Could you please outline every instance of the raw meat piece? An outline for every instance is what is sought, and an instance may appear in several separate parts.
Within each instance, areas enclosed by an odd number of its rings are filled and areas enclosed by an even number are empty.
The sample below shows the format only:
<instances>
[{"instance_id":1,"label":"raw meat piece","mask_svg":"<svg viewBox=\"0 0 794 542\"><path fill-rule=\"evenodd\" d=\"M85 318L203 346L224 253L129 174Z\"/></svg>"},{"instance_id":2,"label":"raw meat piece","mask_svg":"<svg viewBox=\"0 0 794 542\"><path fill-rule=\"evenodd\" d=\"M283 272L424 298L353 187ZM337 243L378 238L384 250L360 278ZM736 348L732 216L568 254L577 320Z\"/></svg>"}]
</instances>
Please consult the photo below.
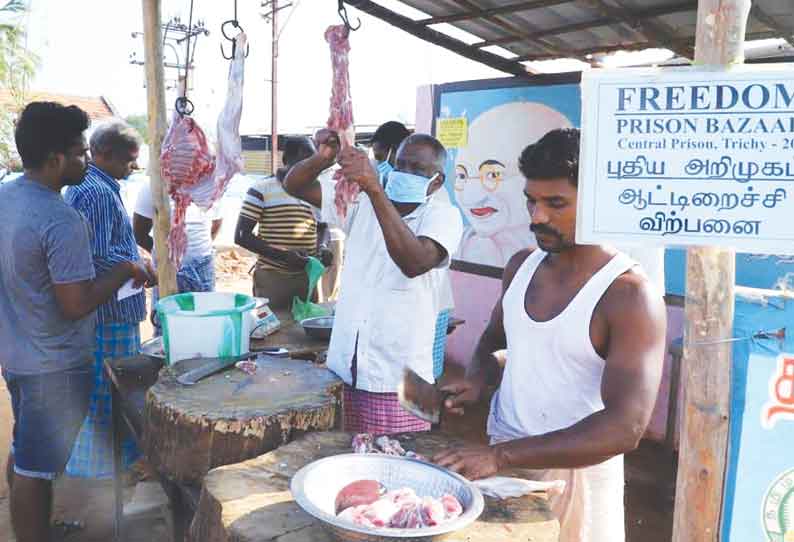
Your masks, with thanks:
<instances>
[{"instance_id":1,"label":"raw meat piece","mask_svg":"<svg viewBox=\"0 0 794 542\"><path fill-rule=\"evenodd\" d=\"M390 523L390 527L401 529L415 529L424 527L419 502L411 502L409 503L405 503L393 517Z\"/></svg>"},{"instance_id":2,"label":"raw meat piece","mask_svg":"<svg viewBox=\"0 0 794 542\"><path fill-rule=\"evenodd\" d=\"M161 157L161 177L168 184L170 194L175 203L169 242L171 258L177 263L187 247L187 238L185 230L185 214L190 202L189 190L201 181L204 176L211 175L215 167L215 160L208 147L206 136L198 124L191 117L181 116L175 112L171 125L163 141Z\"/></svg>"},{"instance_id":3,"label":"raw meat piece","mask_svg":"<svg viewBox=\"0 0 794 542\"><path fill-rule=\"evenodd\" d=\"M400 509L397 504L387 499L380 499L368 506L366 506L363 512L364 517L375 527L389 527L393 517Z\"/></svg>"},{"instance_id":4,"label":"raw meat piece","mask_svg":"<svg viewBox=\"0 0 794 542\"><path fill-rule=\"evenodd\" d=\"M445 516L445 520L452 520L458 517L463 513L463 509L460 503L457 498L450 494L446 494L441 497L441 502L444 508Z\"/></svg>"},{"instance_id":5,"label":"raw meat piece","mask_svg":"<svg viewBox=\"0 0 794 542\"><path fill-rule=\"evenodd\" d=\"M245 360L238 362L234 366L245 373L250 376L255 374L258 368L256 361Z\"/></svg>"},{"instance_id":6,"label":"raw meat piece","mask_svg":"<svg viewBox=\"0 0 794 542\"><path fill-rule=\"evenodd\" d=\"M243 104L243 93L245 52L247 48L247 36L243 33L236 35L237 47L234 58L230 64L226 101L217 121L216 129L217 137L217 154L216 167L213 182L198 188L191 194L194 202L203 209L210 209L213 204L221 199L230 181L235 175L243 170L244 162L242 154L242 147L239 129Z\"/></svg>"},{"instance_id":7,"label":"raw meat piece","mask_svg":"<svg viewBox=\"0 0 794 542\"><path fill-rule=\"evenodd\" d=\"M349 31L345 25L337 25L328 27L325 33L325 38L330 46L333 77L328 128L338 133L342 150L355 144L355 134L353 120L349 73ZM337 212L342 219L346 218L348 208L358 195L359 189L358 185L345 179L339 169L333 177L336 181L335 202Z\"/></svg>"},{"instance_id":8,"label":"raw meat piece","mask_svg":"<svg viewBox=\"0 0 794 542\"><path fill-rule=\"evenodd\" d=\"M352 442L352 448L354 453L371 453L405 457L422 461L428 461L425 457L413 451L406 451L398 440L392 439L385 435L375 439L370 433L362 433L354 436Z\"/></svg>"},{"instance_id":9,"label":"raw meat piece","mask_svg":"<svg viewBox=\"0 0 794 542\"><path fill-rule=\"evenodd\" d=\"M399 505L402 505L406 503L418 501L418 498L414 490L406 487L401 489L388 492L383 498L386 498Z\"/></svg>"},{"instance_id":10,"label":"raw meat piece","mask_svg":"<svg viewBox=\"0 0 794 542\"><path fill-rule=\"evenodd\" d=\"M350 483L337 493L335 501L335 512L337 515L349 508L364 505L370 505L378 501L385 492L383 487L379 482L372 480L361 480Z\"/></svg>"},{"instance_id":11,"label":"raw meat piece","mask_svg":"<svg viewBox=\"0 0 794 542\"><path fill-rule=\"evenodd\" d=\"M201 177L213 171L215 166L215 161L209 149L206 137L203 131L192 118L175 113L172 123L163 140L161 158L161 174L163 179L169 182L169 186L180 187L190 187L198 183Z\"/></svg>"},{"instance_id":12,"label":"raw meat piece","mask_svg":"<svg viewBox=\"0 0 794 542\"><path fill-rule=\"evenodd\" d=\"M371 504L364 504L350 507L341 512L338 517L362 526L384 528L415 529L440 525L456 518L462 514L463 510L461 504L454 496L446 494L440 499L429 497L419 498L413 489L407 487L396 490L390 491Z\"/></svg>"},{"instance_id":13,"label":"raw meat piece","mask_svg":"<svg viewBox=\"0 0 794 542\"><path fill-rule=\"evenodd\" d=\"M394 456L399 456L401 457L407 454L399 442L384 435L376 439L375 443L384 454Z\"/></svg>"},{"instance_id":14,"label":"raw meat piece","mask_svg":"<svg viewBox=\"0 0 794 542\"><path fill-rule=\"evenodd\" d=\"M421 461L428 462L427 458L426 458L422 455L410 450L405 452L405 456L406 458L413 459Z\"/></svg>"},{"instance_id":15,"label":"raw meat piece","mask_svg":"<svg viewBox=\"0 0 794 542\"><path fill-rule=\"evenodd\" d=\"M359 525L370 527L381 528L390 527L393 516L400 511L399 506L387 499L382 499L368 505L361 505L347 508L338 515L339 518L345 519Z\"/></svg>"},{"instance_id":16,"label":"raw meat piece","mask_svg":"<svg viewBox=\"0 0 794 542\"><path fill-rule=\"evenodd\" d=\"M367 517L364 516L363 511L368 507L364 506L356 507L348 508L338 515L339 518L348 521L353 524L360 526L372 528L374 527Z\"/></svg>"},{"instance_id":17,"label":"raw meat piece","mask_svg":"<svg viewBox=\"0 0 794 542\"><path fill-rule=\"evenodd\" d=\"M185 217L187 208L191 202L206 210L221 198L231 178L242 169L243 163L239 127L242 108L242 92L246 38L245 34L239 34L235 58L231 61L226 102L217 122L217 160L211 155L204 132L192 118L175 113L161 148L161 176L168 184L169 193L174 202L174 211L171 221L171 232L169 236L169 256L178 269L187 247L187 236L185 230Z\"/></svg>"},{"instance_id":18,"label":"raw meat piece","mask_svg":"<svg viewBox=\"0 0 794 542\"><path fill-rule=\"evenodd\" d=\"M429 497L425 497L422 501L420 508L422 521L425 526L436 526L444 522L446 519L445 507L440 500Z\"/></svg>"},{"instance_id":19,"label":"raw meat piece","mask_svg":"<svg viewBox=\"0 0 794 542\"><path fill-rule=\"evenodd\" d=\"M361 433L363 434L358 434L353 437L352 446L354 453L371 453L374 451L373 440L373 435L366 433Z\"/></svg>"}]
</instances>

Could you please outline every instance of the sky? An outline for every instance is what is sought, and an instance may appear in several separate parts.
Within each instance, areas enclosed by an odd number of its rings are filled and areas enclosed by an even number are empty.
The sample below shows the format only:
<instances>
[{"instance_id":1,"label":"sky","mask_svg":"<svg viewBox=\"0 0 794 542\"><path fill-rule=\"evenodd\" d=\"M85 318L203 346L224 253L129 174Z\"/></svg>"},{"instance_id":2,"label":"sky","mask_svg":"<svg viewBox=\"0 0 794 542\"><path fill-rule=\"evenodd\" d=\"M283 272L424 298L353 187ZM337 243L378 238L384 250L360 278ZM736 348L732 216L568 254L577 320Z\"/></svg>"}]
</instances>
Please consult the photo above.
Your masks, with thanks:
<instances>
[{"instance_id":1,"label":"sky","mask_svg":"<svg viewBox=\"0 0 794 542\"><path fill-rule=\"evenodd\" d=\"M102 95L110 100L122 116L147 113L144 67L130 63L131 53L143 60L143 39L131 35L143 29L140 0L30 0L30 13L27 17L28 47L40 56L40 65L30 89L88 96ZM414 123L416 90L419 85L505 76L504 74L414 37L375 18L348 7L351 18L361 17L362 28L351 35L350 71L355 123L374 126L391 119ZM339 24L336 0L291 0L294 6L280 12L282 31L279 52L279 132L298 133L326 123L331 82L330 55L322 34L329 25ZM233 16L234 0L194 0L194 20L202 19L211 34L197 39L190 96L196 107L195 117L210 133L225 98L228 64L219 51L221 23ZM250 38L250 55L246 61L242 134L270 133L271 26L261 16L261 0L238 0L238 19ZM163 22L178 14L187 23L191 0L163 0ZM176 71L166 69L166 78L176 80ZM167 103L171 104L176 96L173 91L167 92ZM380 1L387 7L398 4L392 0Z\"/></svg>"},{"instance_id":2,"label":"sky","mask_svg":"<svg viewBox=\"0 0 794 542\"><path fill-rule=\"evenodd\" d=\"M130 64L130 55L144 58L142 37L132 35L143 30L141 0L28 0L30 11L26 18L29 48L42 60L30 89L88 96L102 96L110 100L122 116L147 113L144 66ZM359 125L378 125L390 119L412 124L414 120L416 89L422 85L506 76L505 74L419 39L380 20L348 7L351 20L361 19L362 28L351 35L350 71L355 122ZM279 133L303 133L326 123L331 82L330 52L322 34L329 25L340 23L336 0L280 0L282 5L292 2L293 6L282 11L279 65ZM226 93L228 62L220 56L221 24L233 16L234 0L194 0L194 20L203 20L211 35L197 38L190 96L196 107L195 117L211 136ZM238 0L238 19L249 35L250 55L247 59L241 134L270 134L271 25L262 19L262 0ZM614 54L606 66L665 60L671 55L666 50L651 50L643 52ZM163 22L178 14L187 23L191 0L162 0ZM586 69L587 65L574 60L557 60L531 64L542 71ZM413 18L426 16L394 0L377 0L383 6ZM438 25L433 27L468 43L478 39L449 25ZM173 84L178 76L175 70L166 69L166 76ZM176 97L174 90L167 92L167 103L172 104Z\"/></svg>"}]
</instances>

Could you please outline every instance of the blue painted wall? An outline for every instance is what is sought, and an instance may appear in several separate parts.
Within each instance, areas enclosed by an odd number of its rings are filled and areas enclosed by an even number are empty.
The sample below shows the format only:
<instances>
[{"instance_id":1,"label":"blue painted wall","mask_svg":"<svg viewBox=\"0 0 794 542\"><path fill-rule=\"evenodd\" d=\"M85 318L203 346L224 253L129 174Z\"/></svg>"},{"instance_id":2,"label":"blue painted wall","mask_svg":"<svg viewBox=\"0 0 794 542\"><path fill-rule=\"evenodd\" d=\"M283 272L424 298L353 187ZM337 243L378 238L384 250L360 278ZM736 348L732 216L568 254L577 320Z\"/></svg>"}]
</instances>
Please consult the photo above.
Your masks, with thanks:
<instances>
[{"instance_id":1,"label":"blue painted wall","mask_svg":"<svg viewBox=\"0 0 794 542\"><path fill-rule=\"evenodd\" d=\"M775 289L780 281L788 277L788 283L794 287L794 257L790 256L786 257L754 255L748 254L736 254L736 284L740 286L767 289ZM682 249L667 249L665 257L665 268L666 290L667 294L683 296L685 287L686 252Z\"/></svg>"}]
</instances>

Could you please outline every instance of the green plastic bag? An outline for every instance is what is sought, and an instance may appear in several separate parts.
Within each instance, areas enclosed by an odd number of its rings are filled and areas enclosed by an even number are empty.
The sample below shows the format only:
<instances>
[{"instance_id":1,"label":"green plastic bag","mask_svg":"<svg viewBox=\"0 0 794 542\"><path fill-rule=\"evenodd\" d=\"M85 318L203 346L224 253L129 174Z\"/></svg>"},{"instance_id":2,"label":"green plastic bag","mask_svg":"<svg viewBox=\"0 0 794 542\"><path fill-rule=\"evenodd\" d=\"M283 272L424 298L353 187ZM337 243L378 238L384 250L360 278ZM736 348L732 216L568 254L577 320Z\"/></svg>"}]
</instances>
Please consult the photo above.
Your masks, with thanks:
<instances>
[{"instance_id":1,"label":"green plastic bag","mask_svg":"<svg viewBox=\"0 0 794 542\"><path fill-rule=\"evenodd\" d=\"M316 257L309 257L305 268L308 278L308 285L307 298L303 300L296 296L293 298L292 309L292 314L295 321L299 322L308 318L327 316L330 314L330 310L325 307L314 303L310 301L319 280L325 271L325 266Z\"/></svg>"}]
</instances>

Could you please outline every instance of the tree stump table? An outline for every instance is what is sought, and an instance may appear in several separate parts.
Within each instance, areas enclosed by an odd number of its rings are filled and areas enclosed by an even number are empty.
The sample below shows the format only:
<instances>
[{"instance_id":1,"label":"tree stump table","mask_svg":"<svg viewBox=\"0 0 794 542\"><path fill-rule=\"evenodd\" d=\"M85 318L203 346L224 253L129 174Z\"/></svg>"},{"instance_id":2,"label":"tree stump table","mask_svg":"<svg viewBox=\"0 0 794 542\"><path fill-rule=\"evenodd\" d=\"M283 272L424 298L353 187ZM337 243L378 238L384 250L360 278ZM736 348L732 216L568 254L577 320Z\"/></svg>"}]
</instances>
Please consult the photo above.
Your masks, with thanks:
<instances>
[{"instance_id":1,"label":"tree stump table","mask_svg":"<svg viewBox=\"0 0 794 542\"><path fill-rule=\"evenodd\" d=\"M158 382L147 391L143 420L143 453L159 473L175 483L199 486L204 475L213 468L246 460L270 451L309 431L326 431L335 428L341 412L341 381L325 368L306 361L259 356L257 373L251 377L237 369L233 368L207 378L192 386L183 386L176 381L177 376L170 367L160 371ZM190 366L179 369L189 371ZM191 365L201 365L201 360Z\"/></svg>"},{"instance_id":2,"label":"tree stump table","mask_svg":"<svg viewBox=\"0 0 794 542\"><path fill-rule=\"evenodd\" d=\"M340 432L328 432L311 434L257 458L213 470L205 477L198 508L189 532L190 542L332 542L331 538L317 520L307 514L293 501L289 488L291 477L305 465L317 459L351 451L351 434ZM486 498L486 507L480 519L467 528L452 535L449 540L459 542L557 542L559 535L559 523L553 518L545 496L532 495L500 502ZM460 446L464 441L441 433L423 433L397 436L406 447L428 457L446 448Z\"/></svg>"}]
</instances>

